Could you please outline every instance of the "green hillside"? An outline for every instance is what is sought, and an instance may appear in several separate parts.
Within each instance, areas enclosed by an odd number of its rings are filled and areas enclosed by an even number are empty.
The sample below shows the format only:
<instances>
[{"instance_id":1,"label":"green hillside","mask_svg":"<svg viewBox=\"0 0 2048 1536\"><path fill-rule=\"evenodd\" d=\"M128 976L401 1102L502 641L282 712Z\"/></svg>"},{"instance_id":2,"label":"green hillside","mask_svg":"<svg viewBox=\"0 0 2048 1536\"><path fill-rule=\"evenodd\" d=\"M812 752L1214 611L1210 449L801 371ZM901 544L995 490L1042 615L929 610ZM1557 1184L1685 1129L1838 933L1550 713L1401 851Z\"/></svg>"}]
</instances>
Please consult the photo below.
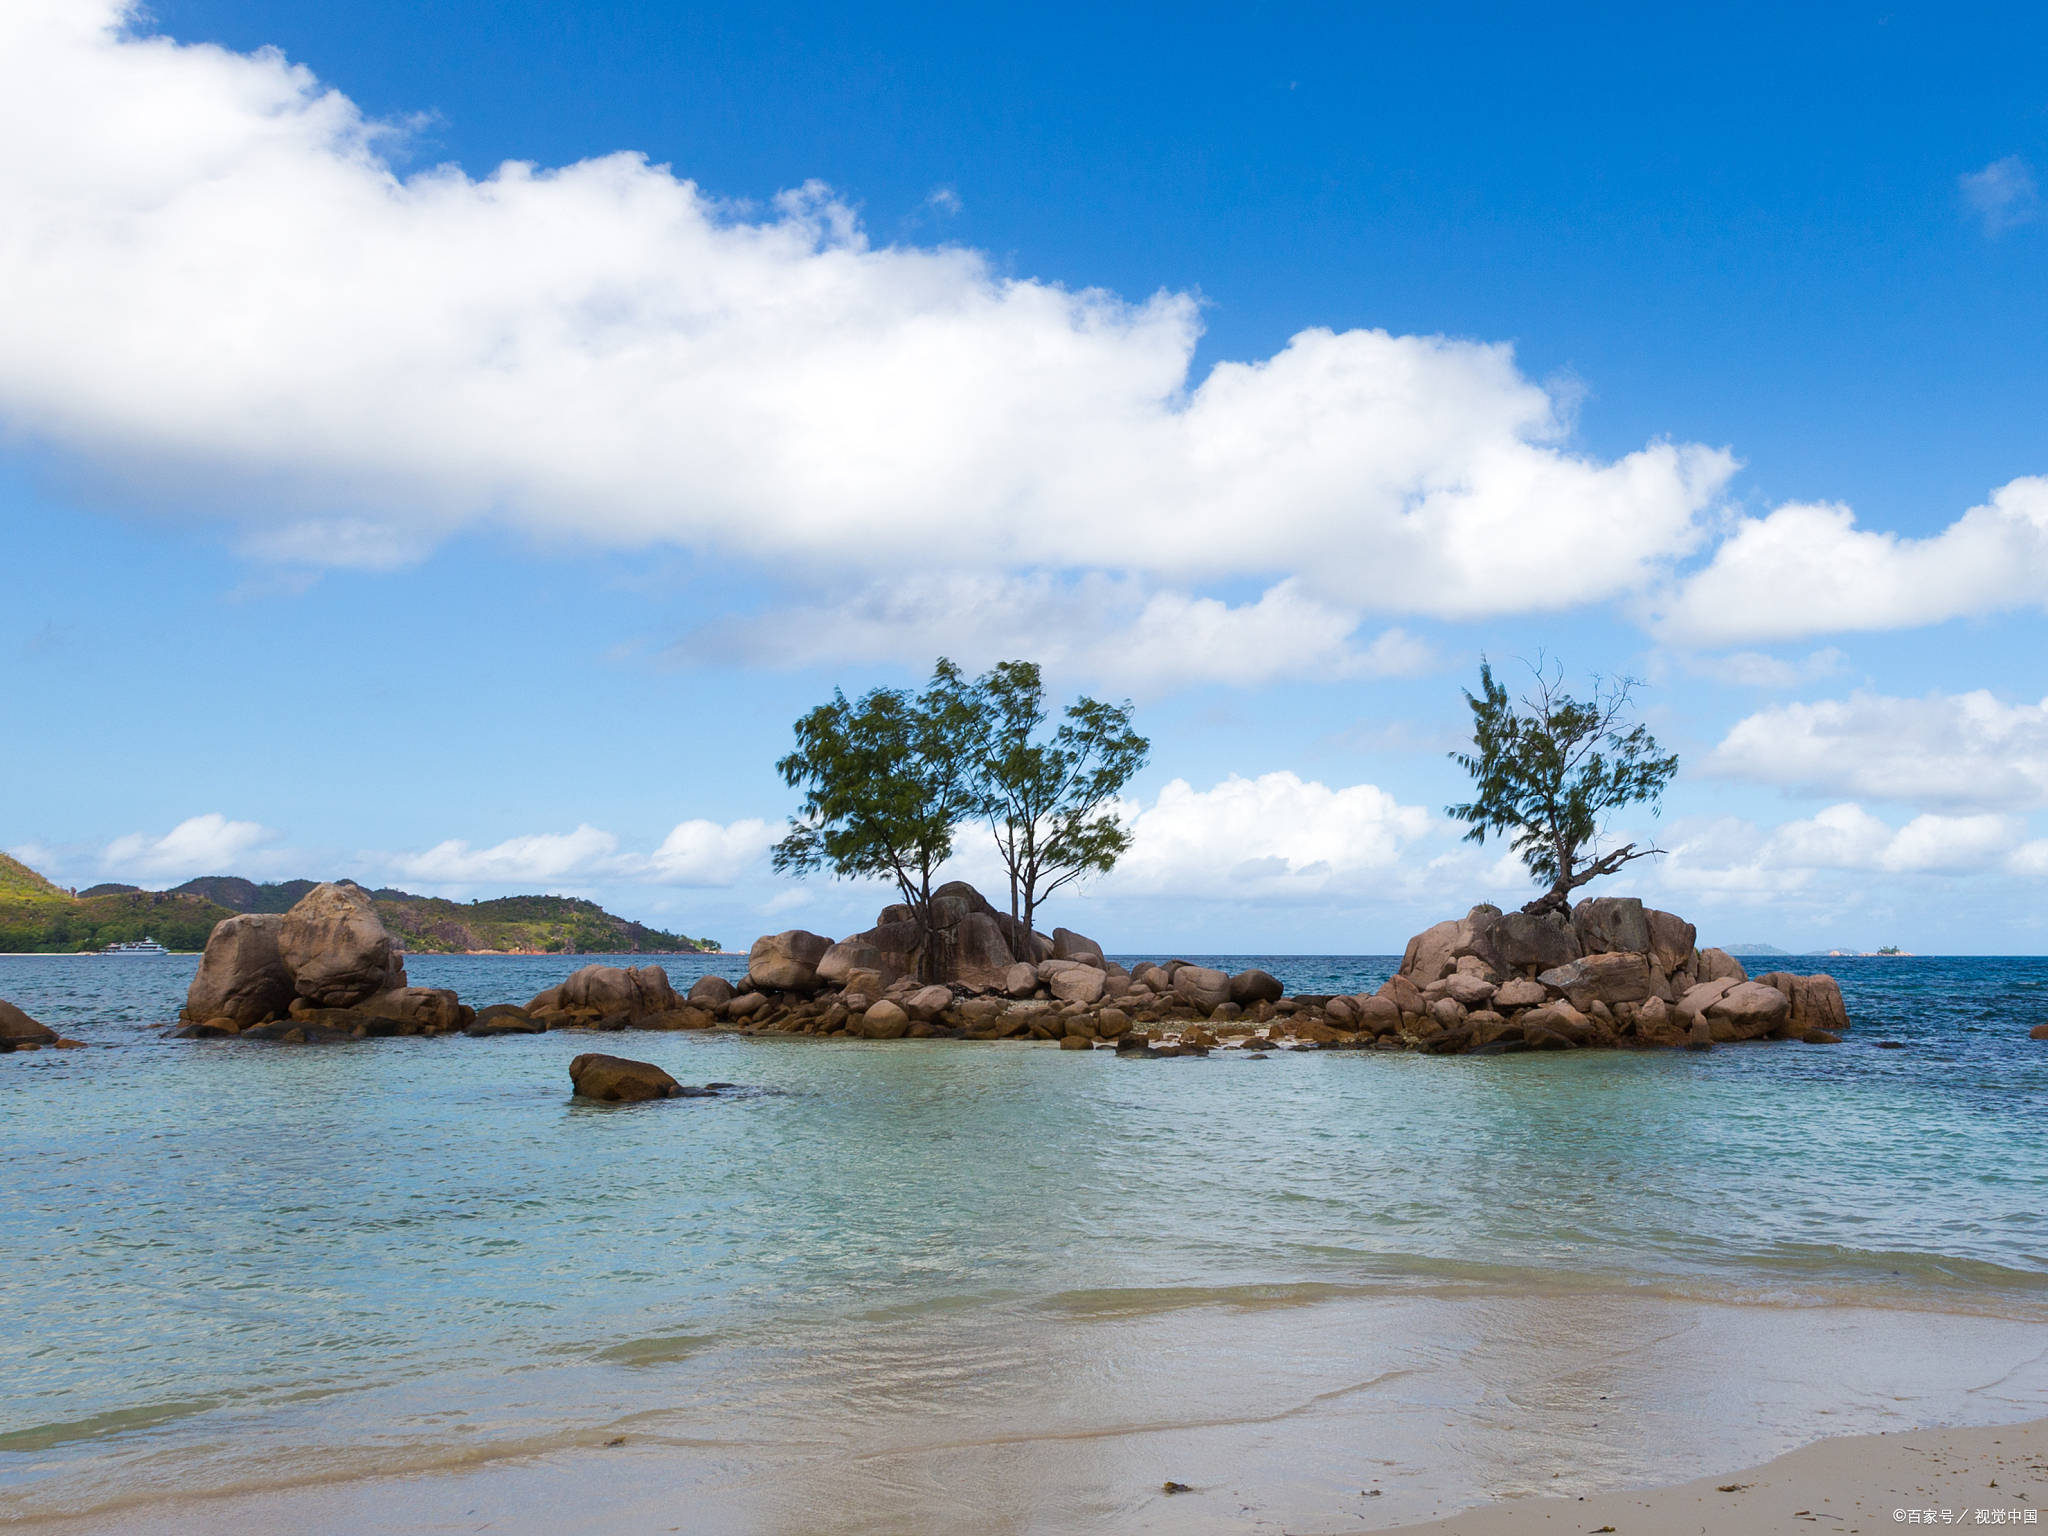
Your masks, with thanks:
<instances>
[{"instance_id":1,"label":"green hillside","mask_svg":"<svg viewBox=\"0 0 2048 1536\"><path fill-rule=\"evenodd\" d=\"M305 880L260 884L236 877L203 877L163 893L116 885L95 886L75 897L18 862L0 854L0 952L72 952L151 937L173 950L201 950L215 923L237 912L284 912L317 883ZM673 953L717 950L719 944L648 927L605 911L593 901L532 894L464 904L386 888L371 893L382 920L410 953L445 953L482 950L555 953Z\"/></svg>"},{"instance_id":2,"label":"green hillside","mask_svg":"<svg viewBox=\"0 0 2048 1536\"><path fill-rule=\"evenodd\" d=\"M69 893L55 885L33 870L4 853L0 853L0 902L70 900Z\"/></svg>"}]
</instances>

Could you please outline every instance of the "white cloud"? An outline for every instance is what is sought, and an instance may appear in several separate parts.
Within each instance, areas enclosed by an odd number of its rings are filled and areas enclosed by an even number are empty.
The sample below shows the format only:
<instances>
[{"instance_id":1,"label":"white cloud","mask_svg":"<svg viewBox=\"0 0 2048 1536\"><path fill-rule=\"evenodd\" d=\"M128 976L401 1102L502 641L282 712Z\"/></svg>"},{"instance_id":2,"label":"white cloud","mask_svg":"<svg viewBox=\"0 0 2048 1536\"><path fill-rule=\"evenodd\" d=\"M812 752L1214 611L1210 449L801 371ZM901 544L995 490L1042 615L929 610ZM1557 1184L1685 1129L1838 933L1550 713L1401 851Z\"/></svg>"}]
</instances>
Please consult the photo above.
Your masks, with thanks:
<instances>
[{"instance_id":1,"label":"white cloud","mask_svg":"<svg viewBox=\"0 0 2048 1536\"><path fill-rule=\"evenodd\" d=\"M100 862L109 873L130 878L135 883L152 880L176 883L196 876L241 873L262 845L275 841L277 834L252 821L232 821L220 813L208 813L185 820L159 838L136 832L116 839L105 848Z\"/></svg>"},{"instance_id":2,"label":"white cloud","mask_svg":"<svg viewBox=\"0 0 2048 1536\"><path fill-rule=\"evenodd\" d=\"M1993 814L1951 816L1925 813L1896 828L1850 801L1768 830L1733 817L1676 829L1656 878L1659 885L1679 892L1768 896L1802 891L1821 875L1849 873L1891 875L1969 875L1992 869L2012 858L2024 825L2017 818Z\"/></svg>"},{"instance_id":3,"label":"white cloud","mask_svg":"<svg viewBox=\"0 0 2048 1536\"><path fill-rule=\"evenodd\" d=\"M1983 689L1964 694L1901 698L1858 692L1846 699L1784 705L1760 711L1736 723L1707 760L1707 771L1726 777L1779 785L1812 794L1840 794L1956 809L2026 809L2048 805L2048 702L2007 706Z\"/></svg>"},{"instance_id":4,"label":"white cloud","mask_svg":"<svg viewBox=\"0 0 2048 1536\"><path fill-rule=\"evenodd\" d=\"M608 874L616 867L617 837L585 824L566 834L543 833L510 838L487 848L474 849L466 841L449 839L420 853L390 857L389 866L398 877L438 885L494 885L572 881Z\"/></svg>"},{"instance_id":5,"label":"white cloud","mask_svg":"<svg viewBox=\"0 0 2048 1536\"><path fill-rule=\"evenodd\" d=\"M1314 598L1293 580L1277 583L1253 601L1233 605L1219 599L1150 589L1143 582L1091 574L1071 581L1042 573L1016 576L936 572L877 582L836 598L708 625L681 640L671 653L685 662L736 662L777 667L884 660L923 663L941 652L972 669L1024 653L1055 670L1112 678L1122 687L1144 691L1201 679L1246 686L1298 675L1327 678L1413 675L1437 664L1427 643L1395 626L1360 644L1362 614L1357 605Z\"/></svg>"},{"instance_id":6,"label":"white cloud","mask_svg":"<svg viewBox=\"0 0 2048 1536\"><path fill-rule=\"evenodd\" d=\"M664 884L692 887L730 887L747 874L764 868L766 852L779 834L761 819L746 819L727 824L697 819L679 823L646 862L653 877Z\"/></svg>"},{"instance_id":7,"label":"white cloud","mask_svg":"<svg viewBox=\"0 0 2048 1536\"><path fill-rule=\"evenodd\" d=\"M1666 595L1657 623L1668 639L1703 645L1789 639L1818 633L1907 627L2048 602L2048 477L2027 477L2010 482L1936 536L1917 540L1858 528L1850 508L1838 505L1787 504L1760 518L1743 518L1709 564Z\"/></svg>"},{"instance_id":8,"label":"white cloud","mask_svg":"<svg viewBox=\"0 0 2048 1536\"><path fill-rule=\"evenodd\" d=\"M2036 218L2040 207L2039 190L2030 165L2018 155L2009 155L1988 164L1978 171L1964 174L1957 180L1965 204L1980 220L1987 235L1995 235Z\"/></svg>"},{"instance_id":9,"label":"white cloud","mask_svg":"<svg viewBox=\"0 0 2048 1536\"><path fill-rule=\"evenodd\" d=\"M762 862L775 834L762 819L744 819L727 825L697 818L678 824L651 854L623 851L615 834L584 824L569 833L540 833L510 838L480 850L461 840L447 840L421 853L372 856L370 860L396 877L438 886L539 886L610 881L690 887L729 886Z\"/></svg>"},{"instance_id":10,"label":"white cloud","mask_svg":"<svg viewBox=\"0 0 2048 1536\"><path fill-rule=\"evenodd\" d=\"M457 527L484 521L612 547L674 542L763 562L785 584L846 587L904 571L1110 573L1135 583L1139 644L1259 675L1258 650L1371 666L1347 641L1362 611L1458 617L1562 609L1631 591L1700 539L1701 518L1735 469L1727 452L1658 441L1611 463L1568 450L1570 399L1523 378L1508 347L1435 337L1305 330L1275 356L1191 375L1198 302L1166 292L1141 303L1002 275L977 251L871 246L847 207L813 185L752 216L627 153L549 170L513 163L478 181L449 166L401 177L382 155L394 135L273 51L247 55L125 34L115 0L13 0L0 24L0 420L147 488L178 487L192 510L238 517L250 549L280 559L377 567L412 559ZM1210 605L1203 583L1270 589L1249 606Z\"/></svg>"},{"instance_id":11,"label":"white cloud","mask_svg":"<svg viewBox=\"0 0 2048 1536\"><path fill-rule=\"evenodd\" d=\"M1369 783L1337 789L1284 771L1249 779L1233 776L1203 792L1179 778L1164 786L1154 802L1131 816L1132 846L1113 874L1099 882L1101 895L1235 900L1309 900L1337 893L1362 894L1391 877L1407 848L1429 834L1436 821L1423 807L1401 805L1393 796Z\"/></svg>"},{"instance_id":12,"label":"white cloud","mask_svg":"<svg viewBox=\"0 0 2048 1536\"><path fill-rule=\"evenodd\" d=\"M1846 658L1838 648L1826 647L1812 652L1796 661L1756 651L1744 651L1715 656L1686 658L1687 671L1730 685L1768 689L1790 689L1828 677L1841 671Z\"/></svg>"}]
</instances>

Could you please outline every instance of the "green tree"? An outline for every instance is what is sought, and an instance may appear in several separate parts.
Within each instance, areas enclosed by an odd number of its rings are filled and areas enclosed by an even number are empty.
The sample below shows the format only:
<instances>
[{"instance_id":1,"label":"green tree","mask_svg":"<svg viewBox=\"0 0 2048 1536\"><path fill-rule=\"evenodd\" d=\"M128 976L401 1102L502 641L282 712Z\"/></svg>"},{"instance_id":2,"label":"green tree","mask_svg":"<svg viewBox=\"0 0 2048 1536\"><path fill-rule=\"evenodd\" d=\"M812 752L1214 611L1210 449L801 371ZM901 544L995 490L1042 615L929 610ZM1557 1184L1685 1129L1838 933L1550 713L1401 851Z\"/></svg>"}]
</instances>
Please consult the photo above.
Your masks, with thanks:
<instances>
[{"instance_id":1,"label":"green tree","mask_svg":"<svg viewBox=\"0 0 2048 1536\"><path fill-rule=\"evenodd\" d=\"M1032 932L1038 907L1058 889L1092 872L1108 872L1128 847L1132 836L1115 811L1112 802L1147 759L1150 743L1131 728L1132 704L1112 705L1084 696L1065 709L1063 721L1049 738L1042 734L1047 719L1041 671L1036 663L1008 660L977 680L974 691L983 721L978 737L981 754L976 778L983 810L1008 875L1013 929L1020 934Z\"/></svg>"},{"instance_id":2,"label":"green tree","mask_svg":"<svg viewBox=\"0 0 2048 1536\"><path fill-rule=\"evenodd\" d=\"M952 852L954 828L982 809L977 774L985 715L975 690L953 663L941 657L923 693L878 688L852 703L837 689L832 701L811 710L795 723L796 748L776 764L789 786L803 790L802 809L772 853L776 870L801 874L829 868L836 878L890 878L918 923L919 971L929 981L935 961L930 907L934 871Z\"/></svg>"},{"instance_id":3,"label":"green tree","mask_svg":"<svg viewBox=\"0 0 2048 1536\"><path fill-rule=\"evenodd\" d=\"M1474 718L1474 751L1449 755L1474 778L1476 792L1471 802L1446 807L1447 814L1469 825L1465 840L1482 844L1489 833L1506 836L1531 873L1549 888L1523 911L1568 910L1572 890L1660 850L1628 844L1602 854L1596 846L1608 811L1645 802L1655 811L1679 761L1675 755L1662 755L1646 727L1628 721L1635 679L1598 680L1594 699L1581 703L1562 692L1562 671L1554 674L1540 661L1531 668L1535 686L1521 701L1512 700L1482 657L1480 694L1464 693Z\"/></svg>"}]
</instances>

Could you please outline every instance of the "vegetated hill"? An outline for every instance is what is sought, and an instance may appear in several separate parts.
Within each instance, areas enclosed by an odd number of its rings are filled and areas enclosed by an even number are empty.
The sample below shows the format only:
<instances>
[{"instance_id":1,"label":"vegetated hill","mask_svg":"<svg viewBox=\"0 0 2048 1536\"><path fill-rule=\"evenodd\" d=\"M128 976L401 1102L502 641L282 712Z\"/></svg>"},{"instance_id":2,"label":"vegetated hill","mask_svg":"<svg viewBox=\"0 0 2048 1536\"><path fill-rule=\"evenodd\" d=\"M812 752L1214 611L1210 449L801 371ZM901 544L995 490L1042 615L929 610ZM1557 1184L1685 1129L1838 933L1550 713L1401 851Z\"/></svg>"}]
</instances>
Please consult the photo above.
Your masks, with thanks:
<instances>
[{"instance_id":1,"label":"vegetated hill","mask_svg":"<svg viewBox=\"0 0 2048 1536\"><path fill-rule=\"evenodd\" d=\"M0 901L27 900L70 900L70 894L28 867L4 853L0 853Z\"/></svg>"},{"instance_id":2,"label":"vegetated hill","mask_svg":"<svg viewBox=\"0 0 2048 1536\"><path fill-rule=\"evenodd\" d=\"M238 877L214 876L197 878L175 888L178 893L196 895L237 912L250 913L282 913L287 911L319 883L304 879L260 884Z\"/></svg>"},{"instance_id":3,"label":"vegetated hill","mask_svg":"<svg viewBox=\"0 0 2048 1536\"><path fill-rule=\"evenodd\" d=\"M484 950L561 953L627 953L716 951L716 940L700 940L646 926L607 912L594 902L561 896L529 895L466 903L382 889L372 892L379 914L392 934L400 936L409 952L420 953Z\"/></svg>"},{"instance_id":4,"label":"vegetated hill","mask_svg":"<svg viewBox=\"0 0 2048 1536\"><path fill-rule=\"evenodd\" d=\"M151 937L172 950L201 950L216 923L238 912L284 912L317 883L301 880L260 884L236 877L203 877L163 893L114 884L95 886L75 897L14 860L0 854L0 952L73 952ZM519 896L465 904L386 888L370 893L383 922L410 953L441 953L480 950L561 953L634 953L716 951L718 944L648 927L610 913L590 901L554 896Z\"/></svg>"},{"instance_id":5,"label":"vegetated hill","mask_svg":"<svg viewBox=\"0 0 2048 1536\"><path fill-rule=\"evenodd\" d=\"M94 896L21 899L0 895L0 952L67 952L104 948L107 944L153 938L170 949L201 950L216 923L232 914L225 908L195 896L167 892L116 891Z\"/></svg>"}]
</instances>

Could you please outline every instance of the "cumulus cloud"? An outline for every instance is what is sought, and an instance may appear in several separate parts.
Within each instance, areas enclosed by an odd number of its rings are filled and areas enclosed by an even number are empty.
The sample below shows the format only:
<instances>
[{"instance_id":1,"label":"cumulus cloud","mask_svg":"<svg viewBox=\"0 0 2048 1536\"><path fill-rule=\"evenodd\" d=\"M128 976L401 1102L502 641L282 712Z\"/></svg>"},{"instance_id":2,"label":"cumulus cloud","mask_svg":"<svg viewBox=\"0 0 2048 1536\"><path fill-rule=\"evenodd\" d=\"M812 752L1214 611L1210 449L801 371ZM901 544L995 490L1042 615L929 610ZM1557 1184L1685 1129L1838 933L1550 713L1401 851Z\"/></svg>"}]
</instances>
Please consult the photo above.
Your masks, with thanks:
<instances>
[{"instance_id":1,"label":"cumulus cloud","mask_svg":"<svg viewBox=\"0 0 2048 1536\"><path fill-rule=\"evenodd\" d=\"M1821 795L1840 794L1948 808L2020 810L2048 805L2048 703L2006 705L1984 689L1963 694L1902 698L1859 692L1846 699L1782 705L1755 713L1734 724L1706 762L1709 773Z\"/></svg>"},{"instance_id":2,"label":"cumulus cloud","mask_svg":"<svg viewBox=\"0 0 2048 1536\"><path fill-rule=\"evenodd\" d=\"M209 813L186 819L161 837L136 832L116 839L106 846L101 861L106 871L138 883L145 880L177 882L203 875L235 873L248 866L252 856L279 835L254 822L231 820L219 813Z\"/></svg>"},{"instance_id":3,"label":"cumulus cloud","mask_svg":"<svg viewBox=\"0 0 2048 1536\"><path fill-rule=\"evenodd\" d=\"M1099 884L1102 895L1241 900L1312 900L1335 894L1368 894L1376 883L1389 883L1406 850L1431 832L1436 820L1422 807L1405 805L1371 783L1335 788L1285 771L1249 779L1233 776L1205 791L1177 778L1130 818L1133 845L1115 871Z\"/></svg>"},{"instance_id":4,"label":"cumulus cloud","mask_svg":"<svg viewBox=\"0 0 2048 1536\"><path fill-rule=\"evenodd\" d=\"M2036 218L2040 207L2039 189L2030 165L2018 155L2008 155L1957 179L1965 206L1979 219L1986 234L1995 235Z\"/></svg>"},{"instance_id":5,"label":"cumulus cloud","mask_svg":"<svg viewBox=\"0 0 2048 1536\"><path fill-rule=\"evenodd\" d=\"M581 880L608 874L615 870L618 839L613 835L585 824L566 834L541 833L511 838L480 850L461 840L447 840L419 853L392 856L388 865L399 877L437 885L493 885Z\"/></svg>"},{"instance_id":6,"label":"cumulus cloud","mask_svg":"<svg viewBox=\"0 0 2048 1536\"><path fill-rule=\"evenodd\" d=\"M775 835L759 818L724 824L695 818L678 824L652 853L623 851L615 834L584 824L567 833L541 833L514 837L480 850L461 840L448 840L419 853L381 856L374 861L397 877L439 886L483 886L577 884L611 881L693 887L730 886L762 861Z\"/></svg>"},{"instance_id":7,"label":"cumulus cloud","mask_svg":"<svg viewBox=\"0 0 2048 1536\"><path fill-rule=\"evenodd\" d=\"M730 887L747 874L764 869L768 850L779 834L761 819L745 819L726 824L696 818L677 825L646 862L650 873L662 883L688 887Z\"/></svg>"},{"instance_id":8,"label":"cumulus cloud","mask_svg":"<svg viewBox=\"0 0 2048 1536\"><path fill-rule=\"evenodd\" d=\"M481 180L447 166L401 176L386 155L396 134L274 52L247 55L138 35L118 0L15 0L0 16L0 419L146 488L182 487L192 509L237 517L250 549L281 560L377 567L409 561L456 528L481 521L620 548L670 542L739 556L835 590L921 571L1111 573L1137 583L1137 637L1185 626L1218 665L1261 646L1371 662L1344 647L1361 611L1457 617L1561 609L1630 591L1701 538L1701 518L1735 469L1726 451L1663 441L1607 461L1568 446L1570 400L1523 377L1508 347L1440 337L1305 330L1272 357L1192 373L1200 306L1187 294L1137 301L1000 274L978 251L872 245L847 206L813 185L749 212L629 153L548 169L510 162ZM1237 607L1196 594L1214 582L1267 593Z\"/></svg>"},{"instance_id":9,"label":"cumulus cloud","mask_svg":"<svg viewBox=\"0 0 2048 1536\"><path fill-rule=\"evenodd\" d=\"M1294 580L1278 582L1252 601L1235 604L1216 598L1150 590L1143 582L1094 574L1071 581L1045 573L1017 576L932 572L874 584L834 598L711 623L683 638L670 652L678 661L779 666L927 658L944 652L972 669L1023 653L1054 669L1115 677L1121 686L1143 690L1203 679L1246 686L1294 676L1337 678L1414 675L1437 665L1428 643L1395 626L1362 641L1359 607L1313 596Z\"/></svg>"},{"instance_id":10,"label":"cumulus cloud","mask_svg":"<svg viewBox=\"0 0 2048 1536\"><path fill-rule=\"evenodd\" d=\"M1971 875L2009 863L2025 825L2016 817L1994 814L1959 815L1922 814L1895 828L1854 802L1844 802L1768 830L1732 817L1675 829L1657 877L1659 885L1680 892L1756 896L1784 895L1806 889L1819 876L1849 873L1892 875Z\"/></svg>"},{"instance_id":11,"label":"cumulus cloud","mask_svg":"<svg viewBox=\"0 0 2048 1536\"><path fill-rule=\"evenodd\" d=\"M1919 540L1857 527L1853 511L1842 505L1787 504L1760 518L1743 518L1706 566L1665 595L1656 620L1663 634L1676 642L1709 646L1843 631L1891 629L1936 623L1961 616L2043 604L2048 590L2048 477L2026 477L2010 482L1937 535Z\"/></svg>"}]
</instances>

